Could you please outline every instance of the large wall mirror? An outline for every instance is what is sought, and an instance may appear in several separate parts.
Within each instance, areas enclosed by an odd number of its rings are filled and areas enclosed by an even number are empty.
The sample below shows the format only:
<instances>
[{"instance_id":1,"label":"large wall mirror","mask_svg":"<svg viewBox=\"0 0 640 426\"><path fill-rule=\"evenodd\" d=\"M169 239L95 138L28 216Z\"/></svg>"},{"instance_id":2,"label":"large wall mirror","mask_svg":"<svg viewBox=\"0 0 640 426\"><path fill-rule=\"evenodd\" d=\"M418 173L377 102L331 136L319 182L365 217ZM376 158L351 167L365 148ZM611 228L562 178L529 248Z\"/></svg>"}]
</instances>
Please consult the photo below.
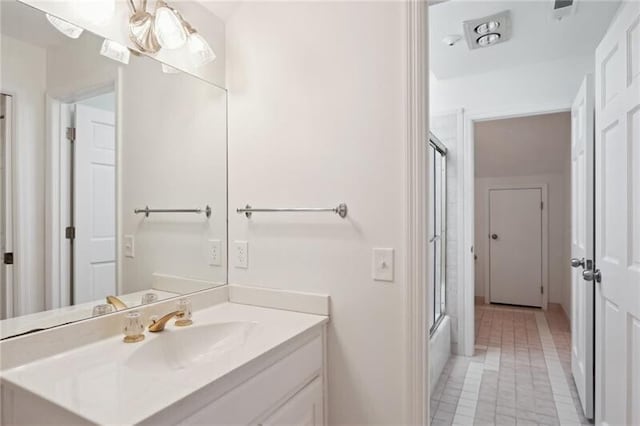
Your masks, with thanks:
<instances>
[{"instance_id":1,"label":"large wall mirror","mask_svg":"<svg viewBox=\"0 0 640 426\"><path fill-rule=\"evenodd\" d=\"M110 51L105 39L87 31L64 35L56 18L19 2L1 1L0 146L0 220L2 264L0 291L0 334L2 339L224 284L227 278L226 91L206 81L128 49ZM130 57L127 64L120 62L125 54Z\"/></svg>"}]
</instances>

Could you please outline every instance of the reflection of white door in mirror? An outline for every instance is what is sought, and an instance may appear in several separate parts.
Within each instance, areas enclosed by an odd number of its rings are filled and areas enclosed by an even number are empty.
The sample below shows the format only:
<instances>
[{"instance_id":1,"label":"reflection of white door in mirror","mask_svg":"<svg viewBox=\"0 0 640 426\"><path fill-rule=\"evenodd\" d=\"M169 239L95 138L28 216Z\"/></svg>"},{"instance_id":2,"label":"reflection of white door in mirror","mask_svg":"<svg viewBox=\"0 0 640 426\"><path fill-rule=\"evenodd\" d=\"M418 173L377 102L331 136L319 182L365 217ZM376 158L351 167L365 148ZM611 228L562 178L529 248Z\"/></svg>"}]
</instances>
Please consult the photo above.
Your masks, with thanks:
<instances>
[{"instance_id":1,"label":"reflection of white door in mirror","mask_svg":"<svg viewBox=\"0 0 640 426\"><path fill-rule=\"evenodd\" d=\"M107 109L101 109L81 103L76 104L75 119L76 126L74 172L74 220L75 232L74 244L73 304L103 299L106 295L116 295L116 231L115 180L116 162L115 139L115 105L111 105L111 112L107 101Z\"/></svg>"}]
</instances>

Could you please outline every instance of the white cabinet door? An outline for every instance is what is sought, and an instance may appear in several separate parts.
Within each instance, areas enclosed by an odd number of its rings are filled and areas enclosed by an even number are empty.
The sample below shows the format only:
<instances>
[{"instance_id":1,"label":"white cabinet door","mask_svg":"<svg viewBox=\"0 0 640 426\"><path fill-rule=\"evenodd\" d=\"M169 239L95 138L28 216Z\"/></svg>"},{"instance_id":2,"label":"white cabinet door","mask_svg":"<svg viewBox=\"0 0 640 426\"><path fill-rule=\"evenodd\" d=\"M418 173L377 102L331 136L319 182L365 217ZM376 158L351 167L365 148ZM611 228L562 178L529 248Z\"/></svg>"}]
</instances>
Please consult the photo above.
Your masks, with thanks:
<instances>
[{"instance_id":1,"label":"white cabinet door","mask_svg":"<svg viewBox=\"0 0 640 426\"><path fill-rule=\"evenodd\" d=\"M490 302L497 303L542 307L542 301L542 203L542 190L538 188L524 188L520 189L489 189L489 221L490 289Z\"/></svg>"},{"instance_id":2,"label":"white cabinet door","mask_svg":"<svg viewBox=\"0 0 640 426\"><path fill-rule=\"evenodd\" d=\"M628 1L621 4L621 9L596 51L596 238L596 266L601 272L601 282L596 284L596 424L623 425L640 425L640 2Z\"/></svg>"},{"instance_id":3,"label":"white cabinet door","mask_svg":"<svg viewBox=\"0 0 640 426\"><path fill-rule=\"evenodd\" d=\"M258 424L261 426L320 426L324 424L323 415L323 395L322 382L320 378L317 378L297 393L282 406L279 408L266 419Z\"/></svg>"},{"instance_id":4,"label":"white cabinet door","mask_svg":"<svg viewBox=\"0 0 640 426\"><path fill-rule=\"evenodd\" d=\"M76 108L75 172L74 177L75 198L74 209L76 232L74 243L74 303L80 303L99 300L108 295L116 295L116 228L115 219L116 215L115 174L116 169L115 132L115 113L79 104Z\"/></svg>"},{"instance_id":5,"label":"white cabinet door","mask_svg":"<svg viewBox=\"0 0 640 426\"><path fill-rule=\"evenodd\" d=\"M594 97L593 76L587 74L572 106L571 191L572 215L571 244L572 262L573 268L571 272L572 284L571 319L572 335L571 367L584 413L586 418L593 418L594 390L593 358L594 330L595 325L593 304L595 291L593 283L584 280L582 273L587 263L592 264L594 257L594 199L593 195L594 187L593 181L594 171Z\"/></svg>"}]
</instances>

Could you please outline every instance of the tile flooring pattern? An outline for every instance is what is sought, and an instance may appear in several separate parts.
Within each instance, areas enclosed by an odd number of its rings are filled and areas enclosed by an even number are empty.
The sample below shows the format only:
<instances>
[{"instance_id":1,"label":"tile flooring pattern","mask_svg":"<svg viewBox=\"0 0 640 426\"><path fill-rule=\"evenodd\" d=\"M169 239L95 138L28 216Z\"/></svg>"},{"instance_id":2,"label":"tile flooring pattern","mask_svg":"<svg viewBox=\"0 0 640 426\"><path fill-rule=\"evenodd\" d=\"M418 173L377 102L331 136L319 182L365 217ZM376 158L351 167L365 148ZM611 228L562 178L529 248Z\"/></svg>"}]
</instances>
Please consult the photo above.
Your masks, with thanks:
<instances>
[{"instance_id":1,"label":"tile flooring pattern","mask_svg":"<svg viewBox=\"0 0 640 426\"><path fill-rule=\"evenodd\" d=\"M568 425L592 424L583 416L570 368L570 345L571 341L569 324L560 307L551 307L546 312L535 309L482 305L477 305L476 310L476 354L473 358L452 356L445 368L431 398L431 424L435 426L454 425Z\"/></svg>"}]
</instances>

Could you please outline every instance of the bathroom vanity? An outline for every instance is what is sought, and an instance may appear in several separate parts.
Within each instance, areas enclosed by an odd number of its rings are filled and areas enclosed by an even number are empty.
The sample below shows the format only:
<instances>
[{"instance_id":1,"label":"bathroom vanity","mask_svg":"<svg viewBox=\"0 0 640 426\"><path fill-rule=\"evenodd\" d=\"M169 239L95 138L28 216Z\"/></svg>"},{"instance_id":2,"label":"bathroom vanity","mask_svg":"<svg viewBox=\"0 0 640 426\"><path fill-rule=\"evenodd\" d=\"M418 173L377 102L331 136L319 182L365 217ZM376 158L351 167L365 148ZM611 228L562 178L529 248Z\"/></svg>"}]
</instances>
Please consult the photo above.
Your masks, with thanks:
<instances>
[{"instance_id":1,"label":"bathroom vanity","mask_svg":"<svg viewBox=\"0 0 640 426\"><path fill-rule=\"evenodd\" d=\"M230 286L210 291L230 294L226 301L222 295L217 304L193 311L193 326L179 328L171 324L161 333L147 333L144 341L128 344L123 342L121 333L22 364L18 361L1 372L2 400L2 424L151 424L155 425L190 424L244 424L249 425L290 424L322 425L325 421L325 326L329 316L238 303L268 299L258 294L257 299L247 287L238 292ZM60 336L81 333L81 322L57 330ZM320 304L328 306L327 297L302 294L302 298L321 298ZM171 309L171 301L166 301L164 310ZM24 336L37 344L36 336ZM44 336L39 342L44 345L48 342ZM264 295L266 290L256 290Z\"/></svg>"}]
</instances>

